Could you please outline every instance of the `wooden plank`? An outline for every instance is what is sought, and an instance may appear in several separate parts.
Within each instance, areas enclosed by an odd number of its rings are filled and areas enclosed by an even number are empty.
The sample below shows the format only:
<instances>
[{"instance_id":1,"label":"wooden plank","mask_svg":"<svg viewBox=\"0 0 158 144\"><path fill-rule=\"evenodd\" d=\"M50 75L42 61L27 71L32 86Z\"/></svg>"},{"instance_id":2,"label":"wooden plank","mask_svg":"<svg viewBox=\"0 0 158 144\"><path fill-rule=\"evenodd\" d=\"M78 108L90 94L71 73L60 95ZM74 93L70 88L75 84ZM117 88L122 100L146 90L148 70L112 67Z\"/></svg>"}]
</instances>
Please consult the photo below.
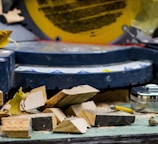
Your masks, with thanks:
<instances>
[{"instance_id":1,"label":"wooden plank","mask_svg":"<svg viewBox=\"0 0 158 144\"><path fill-rule=\"evenodd\" d=\"M95 96L95 95L100 91L88 85L79 85L81 86L74 87L71 89L64 89L55 95L53 96L48 100L47 101L45 107L51 107L55 106L56 107L62 107L74 104L78 104L86 101Z\"/></svg>"}]
</instances>

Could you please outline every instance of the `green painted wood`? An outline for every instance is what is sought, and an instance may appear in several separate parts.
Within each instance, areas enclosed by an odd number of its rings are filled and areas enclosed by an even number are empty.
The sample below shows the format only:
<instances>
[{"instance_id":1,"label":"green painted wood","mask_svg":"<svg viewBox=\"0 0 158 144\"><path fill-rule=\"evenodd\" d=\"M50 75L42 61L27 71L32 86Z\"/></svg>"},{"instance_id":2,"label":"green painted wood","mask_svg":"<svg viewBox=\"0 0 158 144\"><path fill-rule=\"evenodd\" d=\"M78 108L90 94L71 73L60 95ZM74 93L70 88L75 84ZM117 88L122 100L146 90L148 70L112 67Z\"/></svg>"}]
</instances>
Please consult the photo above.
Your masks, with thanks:
<instances>
[{"instance_id":1,"label":"green painted wood","mask_svg":"<svg viewBox=\"0 0 158 144\"><path fill-rule=\"evenodd\" d=\"M127 142L131 143L135 142L136 143L142 143L143 141L143 144L147 142L158 143L158 126L153 127L148 125L148 119L150 118L151 114L143 114L141 115L136 115L136 118L134 123L130 125L126 126L121 126L103 127L91 128L84 134L66 134L47 132L32 132L31 134L32 138L30 139L23 139L5 138L1 137L0 139L0 143L6 144L10 143L11 144L15 143L18 144L32 144L36 142L38 142L38 144L42 144L46 143L48 144L53 142L53 144L56 143L86 143L84 142L93 143L112 143L119 142L123 143ZM158 119L158 115L156 115L155 119Z\"/></svg>"}]
</instances>

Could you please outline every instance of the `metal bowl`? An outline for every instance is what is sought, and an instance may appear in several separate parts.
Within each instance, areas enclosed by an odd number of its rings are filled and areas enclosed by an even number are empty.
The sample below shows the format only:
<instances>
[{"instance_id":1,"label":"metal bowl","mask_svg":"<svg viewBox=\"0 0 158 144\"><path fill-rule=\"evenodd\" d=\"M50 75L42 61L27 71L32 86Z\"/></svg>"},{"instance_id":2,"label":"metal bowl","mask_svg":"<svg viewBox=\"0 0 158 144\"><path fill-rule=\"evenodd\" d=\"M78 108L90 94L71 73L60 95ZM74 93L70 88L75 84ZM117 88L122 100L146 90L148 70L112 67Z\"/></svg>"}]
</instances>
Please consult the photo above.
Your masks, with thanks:
<instances>
[{"instance_id":1,"label":"metal bowl","mask_svg":"<svg viewBox=\"0 0 158 144\"><path fill-rule=\"evenodd\" d=\"M158 85L156 84L148 84L144 86L140 86L134 87L132 88L130 94L130 102L131 106L135 111L142 112L151 112L158 113Z\"/></svg>"}]
</instances>

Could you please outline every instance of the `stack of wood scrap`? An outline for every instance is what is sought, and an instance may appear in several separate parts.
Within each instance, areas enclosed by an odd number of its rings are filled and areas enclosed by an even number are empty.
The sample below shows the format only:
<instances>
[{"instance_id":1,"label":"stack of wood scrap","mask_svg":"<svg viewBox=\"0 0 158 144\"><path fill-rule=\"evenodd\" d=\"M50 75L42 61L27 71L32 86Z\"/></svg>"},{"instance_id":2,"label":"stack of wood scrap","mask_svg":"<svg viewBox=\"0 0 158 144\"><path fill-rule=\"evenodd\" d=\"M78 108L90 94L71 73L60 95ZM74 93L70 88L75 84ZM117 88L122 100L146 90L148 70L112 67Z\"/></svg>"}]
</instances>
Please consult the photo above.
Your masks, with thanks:
<instances>
[{"instance_id":1,"label":"stack of wood scrap","mask_svg":"<svg viewBox=\"0 0 158 144\"><path fill-rule=\"evenodd\" d=\"M14 137L18 138L20 137L31 138L31 131L50 131L56 133L56 132L61 133L85 133L88 128L101 126L114 125L120 125L118 124L124 125L131 124L134 120L134 115L130 114L123 114L123 117L119 117L118 121L114 122L120 115L116 115L115 111L113 110L108 111L104 109L98 109L95 103L92 99L99 91L99 90L88 85L79 85L81 86L74 87L70 89L64 89L60 91L49 99L47 99L46 89L45 85L34 89L29 92L25 93L20 90L14 95L13 99L10 100L2 107L0 115L1 115L1 128L0 126L2 132L9 137ZM108 117L110 113L110 119ZM119 121L125 121L122 123Z\"/></svg>"}]
</instances>

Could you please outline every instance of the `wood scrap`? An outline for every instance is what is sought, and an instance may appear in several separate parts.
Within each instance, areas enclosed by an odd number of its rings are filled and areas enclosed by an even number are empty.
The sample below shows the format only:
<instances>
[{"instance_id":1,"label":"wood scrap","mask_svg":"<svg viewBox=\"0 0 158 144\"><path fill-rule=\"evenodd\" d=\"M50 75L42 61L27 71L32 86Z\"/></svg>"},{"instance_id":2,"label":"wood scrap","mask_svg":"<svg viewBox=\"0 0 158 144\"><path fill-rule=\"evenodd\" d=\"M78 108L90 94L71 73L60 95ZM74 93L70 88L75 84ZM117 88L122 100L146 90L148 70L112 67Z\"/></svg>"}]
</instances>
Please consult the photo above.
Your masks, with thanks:
<instances>
[{"instance_id":1,"label":"wood scrap","mask_svg":"<svg viewBox=\"0 0 158 144\"><path fill-rule=\"evenodd\" d=\"M81 86L74 87L70 89L64 89L59 92L46 101L45 108L56 106L54 107L63 107L74 104L78 104L86 101L95 96L95 95L100 91L88 85L79 85Z\"/></svg>"},{"instance_id":2,"label":"wood scrap","mask_svg":"<svg viewBox=\"0 0 158 144\"><path fill-rule=\"evenodd\" d=\"M98 111L93 111L93 112L96 116L95 122L95 126L99 127L102 126L121 126L130 125L130 124L134 123L135 119L135 115L124 112L119 111L113 112L108 113L101 110L96 110Z\"/></svg>"},{"instance_id":3,"label":"wood scrap","mask_svg":"<svg viewBox=\"0 0 158 144\"><path fill-rule=\"evenodd\" d=\"M7 120L3 120L1 128L5 134L9 137L21 137L30 138L31 131L51 131L61 133L84 133L92 126L98 127L105 126L118 126L129 125L134 122L135 118L134 115L116 111L112 111L108 112L103 110L105 109L103 106L102 110L97 107L93 100L94 96L100 91L88 85L82 85L80 86L74 87L71 89L64 89L58 92L58 93L47 100L46 91L45 86L39 87L34 89L30 92L26 93L26 98L21 100L23 101L19 104L23 104L23 111L27 112L32 109L41 108L39 107L44 106L44 111L34 114L28 114L21 113L21 115L16 117L10 116L9 118L13 119L12 122L19 117L17 121L19 121L18 123L14 123L15 126L11 126ZM29 120L30 122L29 124L27 123L21 124L20 128L19 128L20 119ZM2 113L2 118L4 118L3 116L9 116ZM29 129L27 126L29 125ZM62 111L65 110L67 111Z\"/></svg>"},{"instance_id":4,"label":"wood scrap","mask_svg":"<svg viewBox=\"0 0 158 144\"><path fill-rule=\"evenodd\" d=\"M16 8L12 9L14 10L10 10L6 13L5 11L5 13L1 13L1 14L3 17L4 18L3 23L9 24L18 23L24 21L25 18L21 15L20 16L21 11L20 11Z\"/></svg>"},{"instance_id":5,"label":"wood scrap","mask_svg":"<svg viewBox=\"0 0 158 144\"><path fill-rule=\"evenodd\" d=\"M64 119L54 130L53 128L53 132L64 133L84 133L88 130L87 129L89 126L85 119L81 118L72 117L70 118Z\"/></svg>"},{"instance_id":6,"label":"wood scrap","mask_svg":"<svg viewBox=\"0 0 158 144\"><path fill-rule=\"evenodd\" d=\"M55 126L56 128L57 122L56 118L54 114L55 113L41 113L37 114L26 114L18 116L3 117L2 120L2 124L1 128L2 132L7 133L5 134L9 137L20 138L30 138L30 135L31 131L52 131Z\"/></svg>"},{"instance_id":7,"label":"wood scrap","mask_svg":"<svg viewBox=\"0 0 158 144\"><path fill-rule=\"evenodd\" d=\"M8 130L5 128L4 127L5 131L5 135L6 133L7 137L12 138L31 138L30 132L29 131L24 129L25 130L18 130L14 129L14 128L10 130L10 127Z\"/></svg>"},{"instance_id":8,"label":"wood scrap","mask_svg":"<svg viewBox=\"0 0 158 144\"><path fill-rule=\"evenodd\" d=\"M57 120L57 124L63 121L66 117L66 116L60 108L47 108L42 112L47 113L51 113L51 112L55 114Z\"/></svg>"},{"instance_id":9,"label":"wood scrap","mask_svg":"<svg viewBox=\"0 0 158 144\"><path fill-rule=\"evenodd\" d=\"M25 93L26 97L26 98L21 101L21 105L19 106L21 106L21 110L27 111L33 109L43 106L44 106L47 99L46 91L46 87L44 86L42 86L40 87L32 89L30 92Z\"/></svg>"},{"instance_id":10,"label":"wood scrap","mask_svg":"<svg viewBox=\"0 0 158 144\"><path fill-rule=\"evenodd\" d=\"M8 111L7 111L0 111L0 118L5 117L11 116L10 115Z\"/></svg>"},{"instance_id":11,"label":"wood scrap","mask_svg":"<svg viewBox=\"0 0 158 144\"><path fill-rule=\"evenodd\" d=\"M28 117L30 117L32 120L32 125L31 123L32 130L37 131L52 131L53 129L54 128L55 128L57 124L57 120L54 114L55 113L40 113L38 114L29 114Z\"/></svg>"},{"instance_id":12,"label":"wood scrap","mask_svg":"<svg viewBox=\"0 0 158 144\"><path fill-rule=\"evenodd\" d=\"M71 105L65 112L68 114L75 116L77 116L78 115L80 111L84 109L85 110L96 110L96 108L97 108L95 103L92 101L86 101L88 102L84 102L80 104Z\"/></svg>"},{"instance_id":13,"label":"wood scrap","mask_svg":"<svg viewBox=\"0 0 158 144\"><path fill-rule=\"evenodd\" d=\"M0 89L0 105L1 107L4 103L3 104L4 100L3 97L3 93Z\"/></svg>"},{"instance_id":14,"label":"wood scrap","mask_svg":"<svg viewBox=\"0 0 158 144\"><path fill-rule=\"evenodd\" d=\"M96 118L95 114L90 111L90 110L94 110L92 111L96 110L96 106L94 102L92 101L87 101L89 102L85 102L81 104L72 105L64 112L69 116L75 116L80 118L84 118L89 124L90 126L94 126L95 122L95 116Z\"/></svg>"},{"instance_id":15,"label":"wood scrap","mask_svg":"<svg viewBox=\"0 0 158 144\"><path fill-rule=\"evenodd\" d=\"M30 128L31 123L31 119L28 117L19 117L9 116L11 117L6 117L2 118L1 122L2 121L1 131L5 133L8 137L13 138L30 138L31 136L30 134L31 130L31 126Z\"/></svg>"},{"instance_id":16,"label":"wood scrap","mask_svg":"<svg viewBox=\"0 0 158 144\"><path fill-rule=\"evenodd\" d=\"M89 111L85 110L81 110L77 117L82 118L83 118L87 121L90 126L94 126L95 124L96 115L93 113Z\"/></svg>"}]
</instances>

